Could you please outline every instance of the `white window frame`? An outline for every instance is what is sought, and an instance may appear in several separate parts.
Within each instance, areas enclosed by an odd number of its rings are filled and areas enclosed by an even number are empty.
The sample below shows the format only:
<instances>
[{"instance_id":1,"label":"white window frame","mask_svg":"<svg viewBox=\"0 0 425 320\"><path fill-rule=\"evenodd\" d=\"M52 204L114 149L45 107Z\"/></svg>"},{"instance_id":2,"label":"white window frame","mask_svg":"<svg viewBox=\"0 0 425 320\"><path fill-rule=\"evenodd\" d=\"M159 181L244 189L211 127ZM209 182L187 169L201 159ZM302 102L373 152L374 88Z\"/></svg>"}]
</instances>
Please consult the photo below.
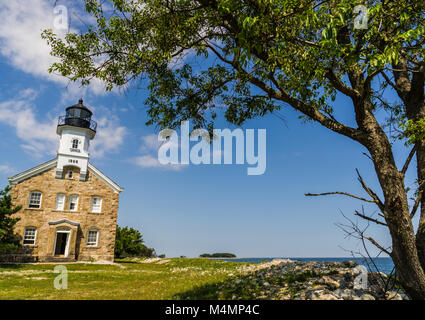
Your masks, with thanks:
<instances>
[{"instance_id":1,"label":"white window frame","mask_svg":"<svg viewBox=\"0 0 425 320\"><path fill-rule=\"evenodd\" d=\"M28 208L35 209L39 209L41 208L42 198L42 192L38 191L32 191L31 190L28 204ZM32 200L32 195L34 194L40 194L40 197L39 202L37 207L37 204L34 202L33 204L32 202L36 200Z\"/></svg>"},{"instance_id":2,"label":"white window frame","mask_svg":"<svg viewBox=\"0 0 425 320\"><path fill-rule=\"evenodd\" d=\"M35 227L25 227L24 232L23 240L22 241L23 245L35 245L37 236L37 228ZM27 232L27 231L32 230L34 231L34 234L28 235ZM33 241L32 243L26 243L24 242L28 240ZM28 239L27 237L29 236L30 238Z\"/></svg>"},{"instance_id":3,"label":"white window frame","mask_svg":"<svg viewBox=\"0 0 425 320\"><path fill-rule=\"evenodd\" d=\"M56 195L55 210L62 211L65 209L66 195L62 193L59 193ZM60 207L59 206L58 200L61 195L63 198L63 200Z\"/></svg>"},{"instance_id":4,"label":"white window frame","mask_svg":"<svg viewBox=\"0 0 425 320\"><path fill-rule=\"evenodd\" d=\"M78 146L80 142L79 139L75 138L74 137L71 141L71 148L75 150L78 150L79 148ZM76 142L76 147L74 147L74 142Z\"/></svg>"},{"instance_id":5,"label":"white window frame","mask_svg":"<svg viewBox=\"0 0 425 320\"><path fill-rule=\"evenodd\" d=\"M91 202L91 212L96 213L101 213L102 211L102 204L103 202L102 197L97 196L93 196ZM95 199L99 199L100 203L95 207L94 202Z\"/></svg>"},{"instance_id":6,"label":"white window frame","mask_svg":"<svg viewBox=\"0 0 425 320\"><path fill-rule=\"evenodd\" d=\"M95 229L89 229L87 233L87 238L86 245L90 247L96 247L98 246L99 236L99 230ZM89 241L90 232L96 232L96 238L95 242L91 241Z\"/></svg>"},{"instance_id":7,"label":"white window frame","mask_svg":"<svg viewBox=\"0 0 425 320\"><path fill-rule=\"evenodd\" d=\"M77 195L71 195L69 201L69 210L72 211L78 211L79 196ZM76 198L75 207L73 208L71 208L71 205L74 203L73 200L74 199Z\"/></svg>"}]
</instances>

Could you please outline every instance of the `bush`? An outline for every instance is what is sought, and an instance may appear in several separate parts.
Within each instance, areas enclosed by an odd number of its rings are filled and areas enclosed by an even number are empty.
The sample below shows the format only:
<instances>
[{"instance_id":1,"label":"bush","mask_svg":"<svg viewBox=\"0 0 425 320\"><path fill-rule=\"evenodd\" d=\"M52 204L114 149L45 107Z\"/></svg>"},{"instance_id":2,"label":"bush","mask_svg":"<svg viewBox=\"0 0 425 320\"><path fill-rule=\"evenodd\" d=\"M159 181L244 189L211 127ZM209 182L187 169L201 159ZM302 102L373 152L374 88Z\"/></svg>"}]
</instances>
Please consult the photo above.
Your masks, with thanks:
<instances>
[{"instance_id":1,"label":"bush","mask_svg":"<svg viewBox=\"0 0 425 320\"><path fill-rule=\"evenodd\" d=\"M115 258L134 257L151 257L155 256L155 251L153 248L149 248L144 245L142 235L138 230L132 228L126 227L122 228L117 226L115 246Z\"/></svg>"}]
</instances>

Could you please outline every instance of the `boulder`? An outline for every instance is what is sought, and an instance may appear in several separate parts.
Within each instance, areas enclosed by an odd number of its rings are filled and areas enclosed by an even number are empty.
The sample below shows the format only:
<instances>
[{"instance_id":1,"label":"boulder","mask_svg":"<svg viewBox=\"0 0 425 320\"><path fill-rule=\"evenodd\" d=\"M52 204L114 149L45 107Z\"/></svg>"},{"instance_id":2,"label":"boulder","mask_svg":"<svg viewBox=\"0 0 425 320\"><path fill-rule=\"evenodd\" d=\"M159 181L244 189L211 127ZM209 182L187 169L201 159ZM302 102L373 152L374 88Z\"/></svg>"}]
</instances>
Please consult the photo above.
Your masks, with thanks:
<instances>
[{"instance_id":1,"label":"boulder","mask_svg":"<svg viewBox=\"0 0 425 320\"><path fill-rule=\"evenodd\" d=\"M385 297L386 300L403 300L403 298L398 292L394 291L388 291L390 292L386 292Z\"/></svg>"}]
</instances>

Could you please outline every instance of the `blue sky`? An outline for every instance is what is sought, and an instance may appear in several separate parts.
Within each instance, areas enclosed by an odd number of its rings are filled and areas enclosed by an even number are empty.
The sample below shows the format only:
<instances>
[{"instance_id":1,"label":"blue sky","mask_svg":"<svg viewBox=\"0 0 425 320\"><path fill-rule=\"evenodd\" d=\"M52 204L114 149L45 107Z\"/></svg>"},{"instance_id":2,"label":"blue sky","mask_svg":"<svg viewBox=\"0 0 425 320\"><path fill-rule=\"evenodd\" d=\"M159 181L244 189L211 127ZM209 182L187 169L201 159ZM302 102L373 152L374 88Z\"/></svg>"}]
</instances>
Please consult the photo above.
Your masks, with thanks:
<instances>
[{"instance_id":1,"label":"blue sky","mask_svg":"<svg viewBox=\"0 0 425 320\"><path fill-rule=\"evenodd\" d=\"M66 107L76 103L81 96L94 113L94 119L99 123L98 132L91 149L91 162L125 189L121 194L118 223L140 229L147 245L168 256L195 256L207 252L232 252L242 257L333 257L350 255L345 250L360 250L358 240L348 238L334 223L345 222L341 212L352 218L354 209L360 210L363 202L340 196L306 198L303 193L310 192L343 191L366 196L356 179L355 168L359 169L366 181L378 191L377 181L370 160L361 153L365 151L361 146L314 123L303 124L298 118L298 114L286 106L281 110L286 122L273 115L247 122L242 129L267 129L267 170L263 176L247 176L245 165L190 165L178 170L160 166L152 160L156 157L155 140L159 131L146 125L145 91L132 87L127 90L105 93L98 82L84 89L59 77L47 73L46 69L53 60L48 54L49 50L39 36L41 29L51 27L54 1L42 0L0 1L0 149L0 186L6 186L8 177L55 157L58 141L55 131L58 116L63 114ZM352 105L341 96L335 102L338 119L353 126ZM368 233L385 245L391 244L385 228L371 226ZM399 164L406 158L408 151L401 143L394 146ZM233 128L220 119L216 128ZM373 206L364 206L367 213L374 212ZM73 12L77 12L79 7L71 7ZM413 181L411 169L408 178Z\"/></svg>"}]
</instances>

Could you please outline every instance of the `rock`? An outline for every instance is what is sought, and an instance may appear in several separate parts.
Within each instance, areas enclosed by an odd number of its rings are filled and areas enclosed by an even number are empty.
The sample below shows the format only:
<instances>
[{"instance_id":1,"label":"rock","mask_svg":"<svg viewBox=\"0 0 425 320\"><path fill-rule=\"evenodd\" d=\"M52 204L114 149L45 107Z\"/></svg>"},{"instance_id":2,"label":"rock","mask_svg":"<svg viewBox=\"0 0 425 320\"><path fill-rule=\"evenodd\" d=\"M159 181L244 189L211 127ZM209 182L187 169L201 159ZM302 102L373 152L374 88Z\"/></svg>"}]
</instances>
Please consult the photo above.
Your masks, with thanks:
<instances>
[{"instance_id":1,"label":"rock","mask_svg":"<svg viewBox=\"0 0 425 320\"><path fill-rule=\"evenodd\" d=\"M239 272L245 276L244 280L237 279L232 283L235 288L249 284L256 291L251 294L259 299L279 299L284 300L288 299L301 300L372 300L384 299L395 300L402 300L408 297L395 291L390 291L385 297L382 288L382 284L388 279L387 275L372 272L368 273L368 287L359 287L354 285L359 275L358 269L356 263L352 261L347 261L343 263L337 262L318 262L314 261L308 262L284 260L273 260L275 261L244 266L236 273L236 277Z\"/></svg>"},{"instance_id":2,"label":"rock","mask_svg":"<svg viewBox=\"0 0 425 320\"><path fill-rule=\"evenodd\" d=\"M333 295L334 295L339 298L341 298L345 300L352 299L353 297L353 291L349 289L338 289L334 291L333 290Z\"/></svg>"},{"instance_id":3,"label":"rock","mask_svg":"<svg viewBox=\"0 0 425 320\"><path fill-rule=\"evenodd\" d=\"M338 298L335 296L331 294L327 293L327 294L320 295L319 297L311 299L314 300L340 300L342 299Z\"/></svg>"},{"instance_id":4,"label":"rock","mask_svg":"<svg viewBox=\"0 0 425 320\"><path fill-rule=\"evenodd\" d=\"M398 292L394 291L388 291L390 292L386 292L385 297L386 300L403 300L403 298Z\"/></svg>"},{"instance_id":5,"label":"rock","mask_svg":"<svg viewBox=\"0 0 425 320\"><path fill-rule=\"evenodd\" d=\"M330 287L332 288L330 289L338 289L340 287L340 283L337 281L327 276L323 276L322 279L323 283Z\"/></svg>"},{"instance_id":6,"label":"rock","mask_svg":"<svg viewBox=\"0 0 425 320\"><path fill-rule=\"evenodd\" d=\"M405 293L401 292L399 294L403 299L404 300L410 300L410 299Z\"/></svg>"},{"instance_id":7,"label":"rock","mask_svg":"<svg viewBox=\"0 0 425 320\"><path fill-rule=\"evenodd\" d=\"M356 262L352 261L345 261L341 262L341 265L344 267L349 268L353 268L357 266L358 264Z\"/></svg>"},{"instance_id":8,"label":"rock","mask_svg":"<svg viewBox=\"0 0 425 320\"><path fill-rule=\"evenodd\" d=\"M315 289L317 290L313 290L307 291L305 295L307 299L311 299L314 300L325 294L325 290L321 289Z\"/></svg>"}]
</instances>

